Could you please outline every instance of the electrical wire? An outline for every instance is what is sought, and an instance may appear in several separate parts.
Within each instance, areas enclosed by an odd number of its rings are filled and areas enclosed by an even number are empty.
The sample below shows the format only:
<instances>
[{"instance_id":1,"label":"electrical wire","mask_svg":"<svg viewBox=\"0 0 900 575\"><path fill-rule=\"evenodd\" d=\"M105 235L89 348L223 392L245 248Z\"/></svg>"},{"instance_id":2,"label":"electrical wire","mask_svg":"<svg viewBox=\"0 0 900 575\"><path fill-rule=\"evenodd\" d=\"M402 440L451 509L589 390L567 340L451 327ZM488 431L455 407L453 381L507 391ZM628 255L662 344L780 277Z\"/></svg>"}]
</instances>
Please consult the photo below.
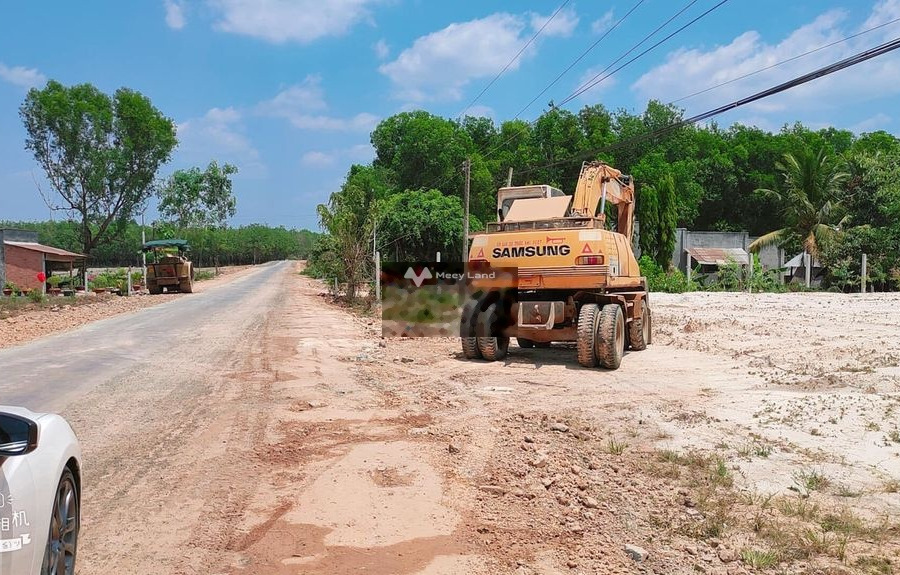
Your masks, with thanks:
<instances>
[{"instance_id":1,"label":"electrical wire","mask_svg":"<svg viewBox=\"0 0 900 575\"><path fill-rule=\"evenodd\" d=\"M667 41L723 5L730 0L720 0L718 3L685 24L623 64L604 75L604 72L599 73L560 102L557 106L562 106L602 82Z\"/></svg>"},{"instance_id":2,"label":"electrical wire","mask_svg":"<svg viewBox=\"0 0 900 575\"><path fill-rule=\"evenodd\" d=\"M785 64L861 36L895 23L900 22L900 17L895 19L821 46L816 48L770 65L704 89L671 101L669 104L673 104L690 99L713 90Z\"/></svg>"},{"instance_id":3,"label":"electrical wire","mask_svg":"<svg viewBox=\"0 0 900 575\"><path fill-rule=\"evenodd\" d=\"M603 40L611 33L633 12L646 0L638 0L626 13L626 14L607 30L592 44L585 50L565 69L549 84L516 114L513 119L516 119L530 107L536 101L551 88L579 62L597 46ZM692 0L692 4L698 0Z\"/></svg>"},{"instance_id":4,"label":"electrical wire","mask_svg":"<svg viewBox=\"0 0 900 575\"><path fill-rule=\"evenodd\" d=\"M723 113L788 90L861 63L900 48L900 37L867 50L861 52L808 73L746 97L668 125L651 132L620 141L608 146L540 166L520 171L519 174L527 173L570 162L583 158L594 157L600 153L609 151L646 140L656 138L681 127L697 123Z\"/></svg>"},{"instance_id":5,"label":"electrical wire","mask_svg":"<svg viewBox=\"0 0 900 575\"><path fill-rule=\"evenodd\" d=\"M571 0L565 0L526 43L519 51L481 91L463 110L457 117L457 119L462 118L465 114L487 91L509 68L539 36L543 31L552 21L565 7Z\"/></svg>"}]
</instances>

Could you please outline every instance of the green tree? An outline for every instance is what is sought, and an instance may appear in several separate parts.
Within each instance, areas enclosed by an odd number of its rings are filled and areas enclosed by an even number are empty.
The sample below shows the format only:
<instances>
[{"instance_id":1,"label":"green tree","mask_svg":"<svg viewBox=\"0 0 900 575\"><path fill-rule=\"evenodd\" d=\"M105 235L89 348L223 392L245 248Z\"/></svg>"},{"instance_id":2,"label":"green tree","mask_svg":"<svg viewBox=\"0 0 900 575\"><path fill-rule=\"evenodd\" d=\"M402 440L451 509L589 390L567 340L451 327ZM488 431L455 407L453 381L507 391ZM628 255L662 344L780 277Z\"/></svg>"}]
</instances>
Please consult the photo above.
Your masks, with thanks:
<instances>
[{"instance_id":1,"label":"green tree","mask_svg":"<svg viewBox=\"0 0 900 575\"><path fill-rule=\"evenodd\" d=\"M458 197L443 196L438 190L416 191L409 190L391 196L379 209L378 233L386 256L391 256L398 261L432 260L437 252L442 252L445 260L458 260L461 253L462 223L463 207ZM470 228L477 229L481 227L480 221L470 219Z\"/></svg>"},{"instance_id":2,"label":"green tree","mask_svg":"<svg viewBox=\"0 0 900 575\"><path fill-rule=\"evenodd\" d=\"M377 203L375 190L369 178L371 171L364 166L353 166L340 190L331 195L327 204L319 204L318 209L320 224L334 239L334 256L340 263L340 272L339 281L348 283L347 298L351 301L355 300L358 286L369 273L373 262L372 235Z\"/></svg>"},{"instance_id":3,"label":"green tree","mask_svg":"<svg viewBox=\"0 0 900 575\"><path fill-rule=\"evenodd\" d=\"M768 189L758 189L757 193L773 198L782 206L786 224L784 228L772 231L760 237L748 247L754 252L767 245L785 242L792 238L798 240L803 249L814 257L819 254L821 245L836 236L841 222L841 197L844 184L849 177L847 173L840 170L838 165L822 149L817 152L808 151L797 154L788 153L776 166L781 176L783 188L779 191Z\"/></svg>"},{"instance_id":4,"label":"green tree","mask_svg":"<svg viewBox=\"0 0 900 575\"><path fill-rule=\"evenodd\" d=\"M50 197L45 198L50 208L63 210L80 222L81 251L87 255L108 239L113 230L120 229L137 213L152 194L153 183L159 167L168 160L177 143L174 123L153 106L149 99L137 92L122 87L111 97L88 83L67 87L55 81L49 81L44 89L31 88L19 110L27 135L25 145L45 172L60 202Z\"/></svg>"},{"instance_id":5,"label":"green tree","mask_svg":"<svg viewBox=\"0 0 900 575\"><path fill-rule=\"evenodd\" d=\"M159 211L163 218L182 228L216 226L223 227L229 218L236 214L236 201L233 195L231 176L239 171L237 167L226 163L220 168L216 161L211 161L204 172L196 167L186 170L178 170L172 174L158 191L159 203Z\"/></svg>"}]
</instances>

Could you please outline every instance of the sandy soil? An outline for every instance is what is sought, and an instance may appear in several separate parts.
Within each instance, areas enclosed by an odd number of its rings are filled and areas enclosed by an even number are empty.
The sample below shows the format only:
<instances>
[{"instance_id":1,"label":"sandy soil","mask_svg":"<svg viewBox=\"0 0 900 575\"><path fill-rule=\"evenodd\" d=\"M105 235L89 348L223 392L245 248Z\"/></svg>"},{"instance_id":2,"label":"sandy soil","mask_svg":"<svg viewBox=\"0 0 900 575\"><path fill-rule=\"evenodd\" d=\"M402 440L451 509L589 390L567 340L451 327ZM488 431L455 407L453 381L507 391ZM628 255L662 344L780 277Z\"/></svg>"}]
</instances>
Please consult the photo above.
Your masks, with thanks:
<instances>
[{"instance_id":1,"label":"sandy soil","mask_svg":"<svg viewBox=\"0 0 900 575\"><path fill-rule=\"evenodd\" d=\"M617 573L890 573L900 561L900 493L891 481L900 476L900 438L894 439L900 408L900 295L791 294L787 295L706 294L653 295L655 342L647 351L628 353L617 372L579 368L571 346L511 351L505 362L464 362L455 338L380 338L381 325L329 304L322 284L296 274L284 274L277 285L258 287L274 306L255 321L246 309L231 310L218 331L189 352L172 350L177 383L145 368L72 407L66 414L80 430L89 460L80 572L103 575L120 573L290 575L303 573L387 575Z\"/></svg>"},{"instance_id":2,"label":"sandy soil","mask_svg":"<svg viewBox=\"0 0 900 575\"><path fill-rule=\"evenodd\" d=\"M86 323L152 306L188 295L188 294L164 294L151 296L144 291L127 298L108 294L81 293L77 296L75 305L71 305L66 298L49 298L47 304L40 306L32 304L21 310L0 310L0 349L22 344L50 334L68 331ZM220 267L220 275L212 279L196 282L193 292L200 293L204 290L248 273L252 266Z\"/></svg>"}]
</instances>

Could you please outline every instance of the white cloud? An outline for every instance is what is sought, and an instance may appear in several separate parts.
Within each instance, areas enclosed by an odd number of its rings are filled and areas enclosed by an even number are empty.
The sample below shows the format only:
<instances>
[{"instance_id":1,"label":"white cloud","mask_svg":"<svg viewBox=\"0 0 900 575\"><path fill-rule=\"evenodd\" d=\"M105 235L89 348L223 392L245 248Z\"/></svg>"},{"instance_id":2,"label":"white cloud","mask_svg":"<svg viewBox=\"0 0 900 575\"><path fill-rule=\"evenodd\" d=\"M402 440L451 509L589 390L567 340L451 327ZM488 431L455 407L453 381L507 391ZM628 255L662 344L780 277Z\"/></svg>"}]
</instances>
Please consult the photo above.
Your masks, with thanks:
<instances>
[{"instance_id":1,"label":"white cloud","mask_svg":"<svg viewBox=\"0 0 900 575\"><path fill-rule=\"evenodd\" d=\"M39 86L46 83L47 79L45 75L41 73L35 68L26 68L21 66L9 67L0 62L0 79L15 85L26 89Z\"/></svg>"},{"instance_id":2,"label":"white cloud","mask_svg":"<svg viewBox=\"0 0 900 575\"><path fill-rule=\"evenodd\" d=\"M601 95L617 84L617 79L614 75L606 78L583 92L578 96L582 101L589 102L596 102ZM607 72L601 74L605 68L597 67L590 68L584 72L580 78L576 89L579 89L589 83L595 82L606 75Z\"/></svg>"},{"instance_id":3,"label":"white cloud","mask_svg":"<svg viewBox=\"0 0 900 575\"><path fill-rule=\"evenodd\" d=\"M716 46L707 50L682 48L668 55L665 62L644 74L631 87L643 99L655 98L670 101L734 79L841 39L854 31L845 26L847 14L841 11L829 11L795 30L778 43L767 44L756 30L745 32L726 45ZM888 54L747 106L750 116L755 117L788 112L796 117L798 112L833 109L874 99L900 94L900 85L895 79L900 76L900 56ZM869 34L723 86L677 104L693 112L730 102L801 75L872 46L875 39ZM865 27L900 16L900 0L885 0L875 5ZM891 35L891 30L879 31L882 35Z\"/></svg>"},{"instance_id":4,"label":"white cloud","mask_svg":"<svg viewBox=\"0 0 900 575\"><path fill-rule=\"evenodd\" d=\"M220 19L216 24L217 28L226 32L258 38L274 43L298 42L304 45L325 37L343 35L359 22L370 18L368 6L378 0L209 0L210 5L220 13Z\"/></svg>"},{"instance_id":5,"label":"white cloud","mask_svg":"<svg viewBox=\"0 0 900 575\"><path fill-rule=\"evenodd\" d=\"M496 113L491 107L484 105L477 104L468 108L465 113L467 116L478 117L482 117L494 119L496 118Z\"/></svg>"},{"instance_id":6,"label":"white cloud","mask_svg":"<svg viewBox=\"0 0 900 575\"><path fill-rule=\"evenodd\" d=\"M571 36L578 24L579 18L573 8L562 10L550 21L551 15L540 15L536 13L530 13L530 23L532 28L537 31L544 27L541 35L549 37L567 37Z\"/></svg>"},{"instance_id":7,"label":"white cloud","mask_svg":"<svg viewBox=\"0 0 900 575\"><path fill-rule=\"evenodd\" d=\"M592 22L591 28L593 33L598 35L602 34L612 27L614 15L613 9L610 9L600 18Z\"/></svg>"},{"instance_id":8,"label":"white cloud","mask_svg":"<svg viewBox=\"0 0 900 575\"><path fill-rule=\"evenodd\" d=\"M889 127L892 122L892 118L888 115L884 113L878 113L848 128L853 132L858 134L865 133L869 133L881 130L889 131Z\"/></svg>"},{"instance_id":9,"label":"white cloud","mask_svg":"<svg viewBox=\"0 0 900 575\"><path fill-rule=\"evenodd\" d=\"M390 54L390 48L384 39L381 39L373 45L373 49L376 55L379 60L384 60L388 58Z\"/></svg>"},{"instance_id":10,"label":"white cloud","mask_svg":"<svg viewBox=\"0 0 900 575\"><path fill-rule=\"evenodd\" d=\"M311 167L327 168L333 166L339 161L344 161L354 163L365 163L370 161L375 157L374 148L369 144L359 144L349 147L327 151L315 150L304 153L301 159L301 164Z\"/></svg>"},{"instance_id":11,"label":"white cloud","mask_svg":"<svg viewBox=\"0 0 900 575\"><path fill-rule=\"evenodd\" d=\"M261 162L259 153L243 133L242 114L231 106L227 108L212 108L204 116L187 120L177 125L177 136L179 141L178 154L191 163L204 163L213 159L234 164L243 172L251 175L265 173L265 168Z\"/></svg>"},{"instance_id":12,"label":"white cloud","mask_svg":"<svg viewBox=\"0 0 900 575\"><path fill-rule=\"evenodd\" d=\"M319 151L310 151L303 154L301 158L301 164L313 167L328 167L334 164L336 160L334 153L327 153Z\"/></svg>"},{"instance_id":13,"label":"white cloud","mask_svg":"<svg viewBox=\"0 0 900 575\"><path fill-rule=\"evenodd\" d=\"M180 0L164 0L164 4L166 13L165 19L168 26L173 29L178 30L182 29L186 25L186 21L184 13L184 7Z\"/></svg>"},{"instance_id":14,"label":"white cloud","mask_svg":"<svg viewBox=\"0 0 900 575\"><path fill-rule=\"evenodd\" d=\"M505 13L498 13L483 18L461 23L454 23L441 30L419 38L393 61L382 65L379 70L395 84L396 96L409 102L421 102L431 100L460 100L464 88L471 80L493 76L509 62L528 41L523 35L526 28L523 18ZM510 65L510 70L517 70L523 58L531 57L536 51L533 43L517 60Z\"/></svg>"},{"instance_id":15,"label":"white cloud","mask_svg":"<svg viewBox=\"0 0 900 575\"><path fill-rule=\"evenodd\" d=\"M324 113L328 108L319 76L310 75L306 77L302 83L290 87L279 93L273 98L260 104L257 109L260 113L289 120L291 124L300 129L315 131L370 131L378 123L378 117L368 113L360 113L348 118L341 118L330 116Z\"/></svg>"}]
</instances>

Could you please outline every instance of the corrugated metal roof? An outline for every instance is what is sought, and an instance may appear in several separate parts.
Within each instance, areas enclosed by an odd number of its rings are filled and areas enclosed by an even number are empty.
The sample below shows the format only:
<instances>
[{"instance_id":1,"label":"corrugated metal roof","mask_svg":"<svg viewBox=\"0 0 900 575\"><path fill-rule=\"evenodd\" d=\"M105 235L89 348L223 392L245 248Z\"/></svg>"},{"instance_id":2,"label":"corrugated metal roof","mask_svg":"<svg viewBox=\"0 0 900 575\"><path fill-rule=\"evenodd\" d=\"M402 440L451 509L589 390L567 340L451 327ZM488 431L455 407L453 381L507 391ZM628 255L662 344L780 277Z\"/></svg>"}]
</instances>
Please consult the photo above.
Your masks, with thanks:
<instances>
[{"instance_id":1,"label":"corrugated metal roof","mask_svg":"<svg viewBox=\"0 0 900 575\"><path fill-rule=\"evenodd\" d=\"M789 268L800 268L804 266L804 262L803 259L804 253L801 252L792 258L784 264L784 267ZM819 268L823 267L817 258L814 258L811 263L813 268Z\"/></svg>"},{"instance_id":2,"label":"corrugated metal roof","mask_svg":"<svg viewBox=\"0 0 900 575\"><path fill-rule=\"evenodd\" d=\"M86 256L61 249L36 243L30 242L4 241L5 245L13 246L35 251L41 252L46 254L76 259L85 258Z\"/></svg>"},{"instance_id":3,"label":"corrugated metal roof","mask_svg":"<svg viewBox=\"0 0 900 575\"><path fill-rule=\"evenodd\" d=\"M745 265L749 264L749 257L747 252L740 248L703 248L695 247L687 250L693 259L702 265L723 265L730 262Z\"/></svg>"}]
</instances>

